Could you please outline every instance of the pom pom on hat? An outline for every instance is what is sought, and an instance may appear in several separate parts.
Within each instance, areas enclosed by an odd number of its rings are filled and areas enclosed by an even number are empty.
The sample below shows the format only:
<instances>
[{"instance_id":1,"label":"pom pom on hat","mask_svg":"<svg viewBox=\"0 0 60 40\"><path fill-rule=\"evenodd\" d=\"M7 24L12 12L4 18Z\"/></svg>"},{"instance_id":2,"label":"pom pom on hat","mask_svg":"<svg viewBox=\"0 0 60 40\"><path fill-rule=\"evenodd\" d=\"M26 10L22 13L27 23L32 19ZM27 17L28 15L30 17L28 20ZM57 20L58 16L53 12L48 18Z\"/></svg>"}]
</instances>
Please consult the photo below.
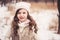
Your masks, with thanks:
<instances>
[{"instance_id":1,"label":"pom pom on hat","mask_svg":"<svg viewBox=\"0 0 60 40\"><path fill-rule=\"evenodd\" d=\"M18 2L20 3L16 3L15 8L15 10L18 10L20 8L26 9L29 13L30 11L31 4L27 2Z\"/></svg>"}]
</instances>

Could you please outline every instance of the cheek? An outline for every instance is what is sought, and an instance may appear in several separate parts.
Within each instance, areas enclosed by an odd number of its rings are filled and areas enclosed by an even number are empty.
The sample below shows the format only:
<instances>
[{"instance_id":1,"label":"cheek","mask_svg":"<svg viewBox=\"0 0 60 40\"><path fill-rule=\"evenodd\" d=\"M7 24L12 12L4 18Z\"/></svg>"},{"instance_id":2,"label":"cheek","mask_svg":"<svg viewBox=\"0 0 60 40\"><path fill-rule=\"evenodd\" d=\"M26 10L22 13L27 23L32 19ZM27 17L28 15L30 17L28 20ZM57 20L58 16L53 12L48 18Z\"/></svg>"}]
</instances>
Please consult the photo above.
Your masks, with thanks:
<instances>
[{"instance_id":1,"label":"cheek","mask_svg":"<svg viewBox=\"0 0 60 40\"><path fill-rule=\"evenodd\" d=\"M18 20L20 16L21 15L17 15Z\"/></svg>"},{"instance_id":2,"label":"cheek","mask_svg":"<svg viewBox=\"0 0 60 40\"><path fill-rule=\"evenodd\" d=\"M27 18L27 14L23 16L25 17L26 18Z\"/></svg>"}]
</instances>

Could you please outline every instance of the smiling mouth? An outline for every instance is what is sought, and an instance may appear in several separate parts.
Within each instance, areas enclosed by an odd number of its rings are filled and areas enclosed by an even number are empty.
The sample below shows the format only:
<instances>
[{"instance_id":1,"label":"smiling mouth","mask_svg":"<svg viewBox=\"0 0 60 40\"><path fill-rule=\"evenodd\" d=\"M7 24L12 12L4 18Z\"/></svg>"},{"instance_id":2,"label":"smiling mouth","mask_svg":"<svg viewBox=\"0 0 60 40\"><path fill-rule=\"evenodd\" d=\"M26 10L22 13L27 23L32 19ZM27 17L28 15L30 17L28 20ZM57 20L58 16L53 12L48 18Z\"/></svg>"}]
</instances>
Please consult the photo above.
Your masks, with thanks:
<instances>
[{"instance_id":1,"label":"smiling mouth","mask_svg":"<svg viewBox=\"0 0 60 40\"><path fill-rule=\"evenodd\" d=\"M20 19L24 19L24 17L20 17Z\"/></svg>"}]
</instances>

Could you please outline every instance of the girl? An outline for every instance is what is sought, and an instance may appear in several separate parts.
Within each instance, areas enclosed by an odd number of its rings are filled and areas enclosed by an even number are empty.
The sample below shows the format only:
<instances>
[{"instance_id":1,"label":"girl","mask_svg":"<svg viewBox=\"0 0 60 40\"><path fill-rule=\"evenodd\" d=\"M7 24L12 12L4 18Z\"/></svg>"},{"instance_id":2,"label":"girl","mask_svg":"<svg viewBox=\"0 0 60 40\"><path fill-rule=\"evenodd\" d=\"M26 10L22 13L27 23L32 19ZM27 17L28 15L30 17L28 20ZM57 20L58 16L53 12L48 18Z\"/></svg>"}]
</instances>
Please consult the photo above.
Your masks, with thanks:
<instances>
[{"instance_id":1,"label":"girl","mask_svg":"<svg viewBox=\"0 0 60 40\"><path fill-rule=\"evenodd\" d=\"M24 8L23 7L16 10L16 12L12 22L12 28L11 28L11 33L9 34L10 36L8 36L10 38L10 40L38 40L36 39L36 33L37 33L37 26L34 20L33 19L29 14L29 11L26 8ZM11 37L10 36L11 36Z\"/></svg>"}]
</instances>

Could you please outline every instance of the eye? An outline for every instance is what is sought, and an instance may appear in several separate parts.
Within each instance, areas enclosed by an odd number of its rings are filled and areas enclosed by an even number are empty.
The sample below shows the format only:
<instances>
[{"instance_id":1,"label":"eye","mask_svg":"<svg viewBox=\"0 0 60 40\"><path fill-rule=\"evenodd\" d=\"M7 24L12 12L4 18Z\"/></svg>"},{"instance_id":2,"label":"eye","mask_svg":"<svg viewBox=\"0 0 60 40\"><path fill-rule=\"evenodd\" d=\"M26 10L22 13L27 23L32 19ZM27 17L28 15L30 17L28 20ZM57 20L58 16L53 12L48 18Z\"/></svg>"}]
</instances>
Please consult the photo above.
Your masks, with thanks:
<instances>
[{"instance_id":1,"label":"eye","mask_svg":"<svg viewBox=\"0 0 60 40\"><path fill-rule=\"evenodd\" d=\"M21 14L21 12L18 12L18 14Z\"/></svg>"},{"instance_id":2,"label":"eye","mask_svg":"<svg viewBox=\"0 0 60 40\"><path fill-rule=\"evenodd\" d=\"M23 14L26 14L24 11Z\"/></svg>"}]
</instances>

